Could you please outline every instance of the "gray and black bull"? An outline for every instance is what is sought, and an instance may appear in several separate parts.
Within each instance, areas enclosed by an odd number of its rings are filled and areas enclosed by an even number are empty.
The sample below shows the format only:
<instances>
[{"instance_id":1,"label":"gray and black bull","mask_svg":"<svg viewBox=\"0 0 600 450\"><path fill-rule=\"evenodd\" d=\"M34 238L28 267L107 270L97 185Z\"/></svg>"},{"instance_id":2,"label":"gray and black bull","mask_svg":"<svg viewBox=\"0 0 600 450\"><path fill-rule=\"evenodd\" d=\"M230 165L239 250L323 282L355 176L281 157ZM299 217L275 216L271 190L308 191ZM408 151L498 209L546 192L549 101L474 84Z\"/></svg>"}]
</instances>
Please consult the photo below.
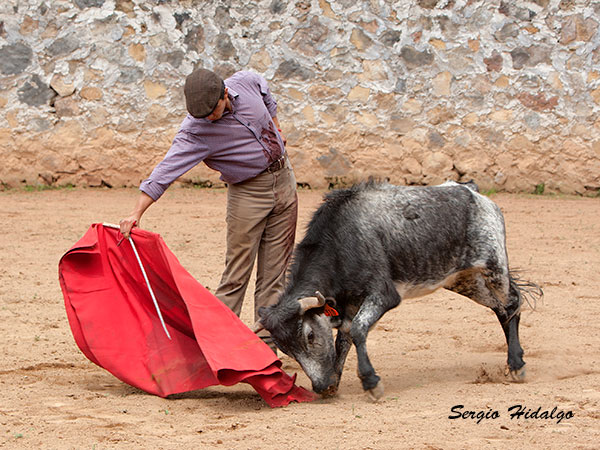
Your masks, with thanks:
<instances>
[{"instance_id":1,"label":"gray and black bull","mask_svg":"<svg viewBox=\"0 0 600 450\"><path fill-rule=\"evenodd\" d=\"M520 283L509 270L503 216L498 206L485 196L479 194L474 183L460 184L452 182L432 187L403 187L370 182L328 194L308 225L305 237L295 250L286 288L278 303L259 311L260 320L256 327L268 329L279 349L297 360L311 381L315 392L330 396L337 391L347 354L352 344L357 348L358 372L364 389L373 399L383 396L383 386L368 357L366 343L368 332L387 311L399 305L401 299L425 295L441 287L454 291L492 309L498 317L508 344L508 367L513 378L519 382L525 378L525 364L519 338L520 309L523 298L523 288L541 296L541 290L531 283ZM333 328L338 329L334 345ZM338 315L331 316L332 306Z\"/></svg>"}]
</instances>

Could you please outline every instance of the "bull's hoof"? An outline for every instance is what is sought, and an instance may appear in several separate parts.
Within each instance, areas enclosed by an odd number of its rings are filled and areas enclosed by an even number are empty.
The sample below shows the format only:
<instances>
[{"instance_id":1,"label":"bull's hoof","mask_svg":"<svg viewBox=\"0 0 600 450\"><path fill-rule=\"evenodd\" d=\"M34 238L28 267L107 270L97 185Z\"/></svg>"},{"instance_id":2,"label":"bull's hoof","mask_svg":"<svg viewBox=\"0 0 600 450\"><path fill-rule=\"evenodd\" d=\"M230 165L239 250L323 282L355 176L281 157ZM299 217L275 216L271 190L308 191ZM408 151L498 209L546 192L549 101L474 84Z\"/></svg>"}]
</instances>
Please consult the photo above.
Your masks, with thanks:
<instances>
[{"instance_id":1,"label":"bull's hoof","mask_svg":"<svg viewBox=\"0 0 600 450\"><path fill-rule=\"evenodd\" d=\"M521 383L525 382L526 376L526 367L524 364L524 366L517 370L513 370L507 369L510 376L513 382Z\"/></svg>"},{"instance_id":2,"label":"bull's hoof","mask_svg":"<svg viewBox=\"0 0 600 450\"><path fill-rule=\"evenodd\" d=\"M382 381L380 380L377 385L373 388L366 391L368 398L373 402L377 402L381 400L384 395L384 387Z\"/></svg>"}]
</instances>

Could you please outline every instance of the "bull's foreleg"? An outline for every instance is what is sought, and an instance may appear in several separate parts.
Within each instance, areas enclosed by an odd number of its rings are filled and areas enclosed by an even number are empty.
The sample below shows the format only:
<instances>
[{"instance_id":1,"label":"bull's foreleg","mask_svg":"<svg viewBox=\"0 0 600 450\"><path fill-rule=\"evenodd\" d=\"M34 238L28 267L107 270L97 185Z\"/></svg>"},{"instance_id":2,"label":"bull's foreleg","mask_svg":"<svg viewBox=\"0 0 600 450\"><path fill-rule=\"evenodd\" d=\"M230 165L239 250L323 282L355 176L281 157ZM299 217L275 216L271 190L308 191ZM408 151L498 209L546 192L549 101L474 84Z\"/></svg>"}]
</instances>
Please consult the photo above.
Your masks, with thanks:
<instances>
[{"instance_id":1,"label":"bull's foreleg","mask_svg":"<svg viewBox=\"0 0 600 450\"><path fill-rule=\"evenodd\" d=\"M337 375L338 385L340 381L347 355L352 345L352 340L349 332L350 330L350 322L345 322L338 330L335 346L336 350L335 370Z\"/></svg>"},{"instance_id":2,"label":"bull's foreleg","mask_svg":"<svg viewBox=\"0 0 600 450\"><path fill-rule=\"evenodd\" d=\"M352 322L350 333L353 342L356 348L358 363L358 375L362 382L363 388L374 401L378 400L384 395L384 388L379 376L376 373L369 359L366 346L366 341L369 330L383 315L387 311L400 303L400 298L395 289L387 297L379 294L375 295L370 295L366 298Z\"/></svg>"}]
</instances>

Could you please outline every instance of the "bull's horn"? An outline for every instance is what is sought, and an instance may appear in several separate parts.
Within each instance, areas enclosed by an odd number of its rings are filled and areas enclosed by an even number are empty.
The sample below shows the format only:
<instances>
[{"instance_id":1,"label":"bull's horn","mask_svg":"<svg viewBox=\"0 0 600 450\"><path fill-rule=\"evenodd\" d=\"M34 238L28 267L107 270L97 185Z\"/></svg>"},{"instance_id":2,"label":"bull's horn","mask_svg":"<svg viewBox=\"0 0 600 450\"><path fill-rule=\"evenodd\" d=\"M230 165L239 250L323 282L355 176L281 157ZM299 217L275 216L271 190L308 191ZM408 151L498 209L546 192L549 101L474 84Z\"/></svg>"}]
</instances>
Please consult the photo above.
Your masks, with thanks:
<instances>
[{"instance_id":1,"label":"bull's horn","mask_svg":"<svg viewBox=\"0 0 600 450\"><path fill-rule=\"evenodd\" d=\"M253 326L251 327L251 331L255 333L255 334L263 330L264 330L264 326L260 320L257 320Z\"/></svg>"},{"instance_id":2,"label":"bull's horn","mask_svg":"<svg viewBox=\"0 0 600 450\"><path fill-rule=\"evenodd\" d=\"M317 297L306 297L299 300L300 304L301 314L303 314L310 309L314 308L318 308L324 306L325 300L321 294L321 298Z\"/></svg>"},{"instance_id":3,"label":"bull's horn","mask_svg":"<svg viewBox=\"0 0 600 450\"><path fill-rule=\"evenodd\" d=\"M325 298L323 294L320 293L320 291L316 291L316 295L322 303L323 305L327 303L330 306L334 306L336 305L336 301L335 298L331 297L329 297Z\"/></svg>"}]
</instances>

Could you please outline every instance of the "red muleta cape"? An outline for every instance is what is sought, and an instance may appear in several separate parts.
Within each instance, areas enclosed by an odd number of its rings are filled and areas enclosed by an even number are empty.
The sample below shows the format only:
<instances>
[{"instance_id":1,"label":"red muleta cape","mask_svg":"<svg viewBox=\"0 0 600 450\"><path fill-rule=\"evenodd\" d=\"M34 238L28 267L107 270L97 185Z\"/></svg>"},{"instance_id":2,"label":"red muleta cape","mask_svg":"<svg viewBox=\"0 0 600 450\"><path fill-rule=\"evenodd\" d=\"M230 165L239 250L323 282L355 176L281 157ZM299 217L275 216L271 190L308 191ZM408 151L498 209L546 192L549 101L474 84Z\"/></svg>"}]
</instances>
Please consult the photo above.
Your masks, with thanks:
<instances>
[{"instance_id":1,"label":"red muleta cape","mask_svg":"<svg viewBox=\"0 0 600 450\"><path fill-rule=\"evenodd\" d=\"M154 293L171 338L167 338L130 242L122 237L118 229L94 223L87 232L59 261L59 276L68 319L75 341L86 357L124 382L161 397L220 384L229 386L241 382L249 383L271 407L284 406L293 401L312 401L315 394L295 385L295 375L291 377L281 370L281 363L273 352L230 310L186 271L158 234L138 229L132 230L132 237Z\"/></svg>"}]
</instances>

